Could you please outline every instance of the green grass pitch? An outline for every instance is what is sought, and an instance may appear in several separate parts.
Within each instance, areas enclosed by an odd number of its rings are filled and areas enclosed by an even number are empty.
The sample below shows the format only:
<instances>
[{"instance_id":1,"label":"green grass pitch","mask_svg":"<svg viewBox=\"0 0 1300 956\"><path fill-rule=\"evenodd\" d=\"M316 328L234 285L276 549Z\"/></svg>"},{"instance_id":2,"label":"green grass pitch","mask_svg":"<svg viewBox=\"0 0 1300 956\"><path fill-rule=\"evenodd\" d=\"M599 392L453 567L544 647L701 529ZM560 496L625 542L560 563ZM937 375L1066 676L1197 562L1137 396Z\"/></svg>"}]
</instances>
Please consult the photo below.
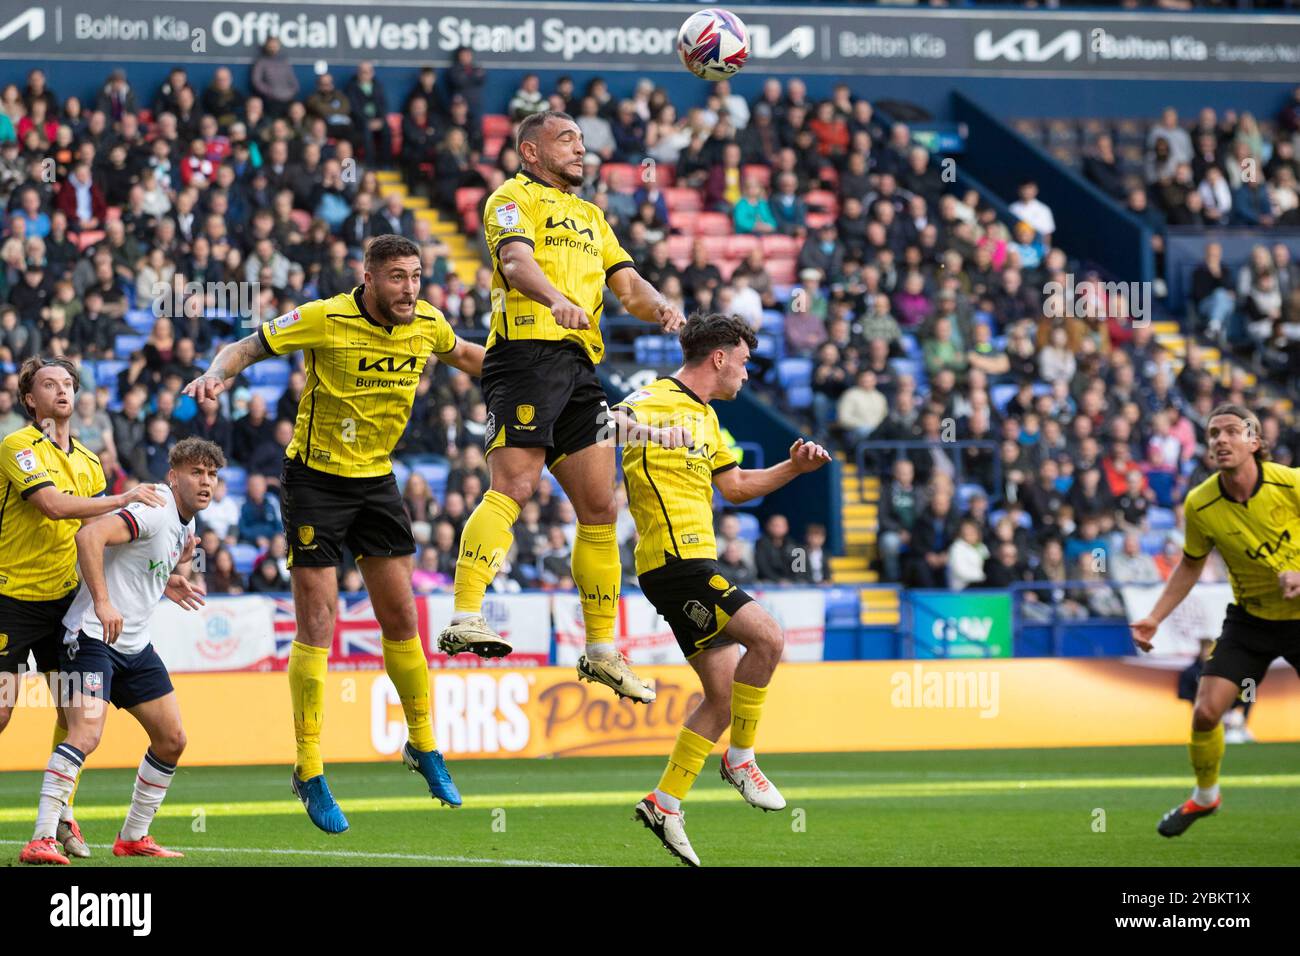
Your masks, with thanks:
<instances>
[{"instance_id":1,"label":"green grass pitch","mask_svg":"<svg viewBox=\"0 0 1300 956\"><path fill-rule=\"evenodd\" d=\"M1158 817L1189 793L1190 777L1185 748L1167 747L790 755L763 756L763 768L788 798L786 811L765 814L749 807L717 777L717 757L711 757L686 804L688 835L705 865L1243 866L1300 865L1300 744L1230 746L1224 763L1224 809L1169 841L1154 832ZM184 861L115 860L109 848L129 801L133 770L88 770L82 782L76 813L95 856L74 866L314 865L679 865L632 816L632 807L656 782L664 761L658 757L452 762L450 766L467 803L453 812L428 798L422 781L395 763L331 765L328 781L352 823L350 832L333 838L316 831L289 792L287 767L181 768L152 832L162 844L186 851ZM0 775L0 858L11 866L30 835L41 774L26 772Z\"/></svg>"}]
</instances>

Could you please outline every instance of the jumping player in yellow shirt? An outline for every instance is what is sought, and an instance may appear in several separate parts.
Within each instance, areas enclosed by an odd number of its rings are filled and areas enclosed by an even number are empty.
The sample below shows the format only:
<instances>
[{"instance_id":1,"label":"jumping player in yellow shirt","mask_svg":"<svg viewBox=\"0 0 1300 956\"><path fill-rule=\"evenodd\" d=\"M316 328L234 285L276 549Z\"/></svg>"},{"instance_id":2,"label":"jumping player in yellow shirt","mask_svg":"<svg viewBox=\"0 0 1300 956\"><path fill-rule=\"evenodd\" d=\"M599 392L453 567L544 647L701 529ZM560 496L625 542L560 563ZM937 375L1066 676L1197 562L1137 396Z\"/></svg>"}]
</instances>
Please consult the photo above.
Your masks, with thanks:
<instances>
[{"instance_id":1,"label":"jumping player in yellow shirt","mask_svg":"<svg viewBox=\"0 0 1300 956\"><path fill-rule=\"evenodd\" d=\"M729 746L721 761L721 775L752 805L768 811L784 808L785 800L758 767L753 750L768 686L784 649L781 626L739 586L729 581L718 564L712 505L714 487L733 505L772 493L800 475L815 471L831 459L824 447L800 439L791 446L788 460L763 470L741 469L724 440L712 401L734 399L747 380L746 364L757 337L740 317L716 315L692 315L680 336L685 364L672 376L657 380L614 406L613 417L623 443L623 465L629 500L640 538L636 551L637 578L642 591L671 627L685 657L700 677L705 698L684 724L658 787L637 805L636 814L672 853L690 865L700 865L685 833L681 805L721 733L730 729Z\"/></svg>"},{"instance_id":2,"label":"jumping player in yellow shirt","mask_svg":"<svg viewBox=\"0 0 1300 956\"><path fill-rule=\"evenodd\" d=\"M1143 651L1151 651L1157 627L1191 592L1212 549L1217 549L1228 567L1235 601L1228 608L1222 632L1206 661L1195 699L1189 752L1197 783L1189 799L1166 813L1157 826L1161 836L1178 837L1200 818L1213 814L1221 805L1218 779L1225 748L1222 718L1242 694L1253 695L1272 662L1280 656L1300 672L1300 512L1300 470L1270 462L1256 415L1240 405L1221 404L1212 411L1205 436L1219 472L1190 491L1183 503L1186 527L1184 554L1149 616L1131 624L1134 641Z\"/></svg>"},{"instance_id":3,"label":"jumping player in yellow shirt","mask_svg":"<svg viewBox=\"0 0 1300 956\"><path fill-rule=\"evenodd\" d=\"M415 543L389 457L408 422L420 377L430 355L475 377L481 373L483 347L459 340L440 311L418 297L421 281L419 247L401 236L389 234L373 238L366 247L364 285L330 299L312 301L262 326L251 336L223 348L205 374L185 389L198 400L218 395L246 367L269 356L304 352L307 378L281 480L282 508L297 626L288 666L297 752L291 784L314 824L329 834L345 831L349 824L326 784L320 746L328 649L334 638L338 572L344 543L356 557L382 631L385 668L401 699L409 734L402 756L406 766L424 777L434 798L458 807L462 799L435 744L431 716L428 665L420 639L411 581Z\"/></svg>"},{"instance_id":4,"label":"jumping player in yellow shirt","mask_svg":"<svg viewBox=\"0 0 1300 956\"><path fill-rule=\"evenodd\" d=\"M463 528L455 577L453 619L438 639L441 650L453 655L467 650L486 658L508 655L513 648L488 626L481 612L485 593L513 542L512 527L539 482L544 464L556 477L575 509L578 525L572 556L572 575L580 596L586 633L586 649L577 667L581 679L603 683L622 697L647 703L655 698L653 689L633 673L613 645L621 572L616 523L614 449L598 444L607 426L608 406L594 368L606 355L599 324L606 284L631 314L670 333L679 330L685 318L636 272L631 256L620 246L599 208L573 194L582 181L585 149L580 128L568 114L548 110L523 119L516 135L522 170L488 197L484 215L485 240L495 266L492 282L493 310L481 385L489 413L485 440L492 485Z\"/></svg>"}]
</instances>

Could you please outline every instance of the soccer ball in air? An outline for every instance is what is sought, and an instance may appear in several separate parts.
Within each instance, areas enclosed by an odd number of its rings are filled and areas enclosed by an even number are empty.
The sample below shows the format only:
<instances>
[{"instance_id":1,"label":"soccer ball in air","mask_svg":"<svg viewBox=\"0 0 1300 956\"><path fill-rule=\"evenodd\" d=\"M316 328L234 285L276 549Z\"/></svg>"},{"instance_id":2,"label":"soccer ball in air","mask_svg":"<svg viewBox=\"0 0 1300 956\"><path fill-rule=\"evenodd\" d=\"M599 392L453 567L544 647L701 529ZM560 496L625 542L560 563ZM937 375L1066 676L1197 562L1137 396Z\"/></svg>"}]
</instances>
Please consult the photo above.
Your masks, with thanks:
<instances>
[{"instance_id":1,"label":"soccer ball in air","mask_svg":"<svg viewBox=\"0 0 1300 956\"><path fill-rule=\"evenodd\" d=\"M696 12L685 21L679 31L677 41L677 51L683 65L701 79L716 81L727 79L739 72L749 56L750 43L747 28L735 14L723 9L713 8Z\"/></svg>"}]
</instances>

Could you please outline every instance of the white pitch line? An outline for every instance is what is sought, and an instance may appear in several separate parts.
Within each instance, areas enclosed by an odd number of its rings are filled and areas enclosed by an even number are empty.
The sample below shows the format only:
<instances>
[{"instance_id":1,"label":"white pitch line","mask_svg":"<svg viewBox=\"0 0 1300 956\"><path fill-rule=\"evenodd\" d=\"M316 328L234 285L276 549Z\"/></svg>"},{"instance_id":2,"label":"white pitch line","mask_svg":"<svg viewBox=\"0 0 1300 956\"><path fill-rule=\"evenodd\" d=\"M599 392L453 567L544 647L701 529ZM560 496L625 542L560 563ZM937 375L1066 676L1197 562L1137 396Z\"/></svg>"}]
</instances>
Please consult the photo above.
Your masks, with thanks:
<instances>
[{"instance_id":1,"label":"white pitch line","mask_svg":"<svg viewBox=\"0 0 1300 956\"><path fill-rule=\"evenodd\" d=\"M544 867L553 868L585 867L587 864L533 860L485 858L395 853L374 853L346 850L333 851L277 848L264 849L259 848L204 847L172 846L168 848L189 853L258 853L287 856L329 857L367 859L382 859L399 861ZM10 840L0 840L0 844L26 846L26 841ZM93 849L112 850L111 844L89 844Z\"/></svg>"}]
</instances>

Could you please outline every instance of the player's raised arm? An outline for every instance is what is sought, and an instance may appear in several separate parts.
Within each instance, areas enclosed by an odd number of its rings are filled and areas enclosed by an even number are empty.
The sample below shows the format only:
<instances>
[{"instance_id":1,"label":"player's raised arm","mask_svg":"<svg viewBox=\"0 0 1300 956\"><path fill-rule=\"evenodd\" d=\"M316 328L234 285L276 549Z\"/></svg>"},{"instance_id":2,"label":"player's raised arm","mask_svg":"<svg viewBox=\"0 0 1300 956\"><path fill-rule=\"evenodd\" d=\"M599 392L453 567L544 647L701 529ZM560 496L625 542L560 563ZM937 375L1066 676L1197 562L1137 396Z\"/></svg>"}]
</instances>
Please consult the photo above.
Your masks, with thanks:
<instances>
[{"instance_id":1,"label":"player's raised arm","mask_svg":"<svg viewBox=\"0 0 1300 956\"><path fill-rule=\"evenodd\" d=\"M111 645L117 641L123 626L123 616L114 606L110 598L104 571L104 548L129 543L135 536L134 518L127 512L123 511L121 520L105 520L88 523L79 530L76 537L80 574L93 601L95 612L104 630L104 641Z\"/></svg>"},{"instance_id":2,"label":"player's raised arm","mask_svg":"<svg viewBox=\"0 0 1300 956\"><path fill-rule=\"evenodd\" d=\"M242 339L224 346L217 354L206 371L184 388L183 393L194 398L196 402L215 398L233 385L235 378L248 367L270 356L260 330Z\"/></svg>"},{"instance_id":3,"label":"player's raised arm","mask_svg":"<svg viewBox=\"0 0 1300 956\"><path fill-rule=\"evenodd\" d=\"M782 487L798 476L815 471L832 459L825 448L815 443L799 439L790 447L790 454L787 460L766 469L741 469L737 467L724 467L714 471L713 482L729 503L739 504L770 493Z\"/></svg>"},{"instance_id":4,"label":"player's raised arm","mask_svg":"<svg viewBox=\"0 0 1300 956\"><path fill-rule=\"evenodd\" d=\"M102 516L136 502L155 507L162 506L166 502L152 484L141 484L120 495L87 497L65 494L52 485L40 487L28 495L27 500L46 517L52 520L77 519L82 520Z\"/></svg>"},{"instance_id":5,"label":"player's raised arm","mask_svg":"<svg viewBox=\"0 0 1300 956\"><path fill-rule=\"evenodd\" d=\"M664 333L677 333L685 324L685 318L680 309L673 306L646 280L633 268L621 268L609 275L608 284L628 312L640 320L660 325Z\"/></svg>"},{"instance_id":6,"label":"player's raised arm","mask_svg":"<svg viewBox=\"0 0 1300 956\"><path fill-rule=\"evenodd\" d=\"M680 425L663 427L656 427L649 424L638 422L632 412L623 406L617 406L610 410L611 423L618 438L618 444L634 445L645 442L656 444L668 449L683 447L691 448L695 445L690 427Z\"/></svg>"},{"instance_id":7,"label":"player's raised arm","mask_svg":"<svg viewBox=\"0 0 1300 956\"><path fill-rule=\"evenodd\" d=\"M508 236L498 246L498 256L503 276L510 286L529 298L549 309L558 325L567 329L588 329L591 325L591 316L583 309L569 300L563 293L552 284L536 261L531 244L523 241L511 241Z\"/></svg>"}]
</instances>

